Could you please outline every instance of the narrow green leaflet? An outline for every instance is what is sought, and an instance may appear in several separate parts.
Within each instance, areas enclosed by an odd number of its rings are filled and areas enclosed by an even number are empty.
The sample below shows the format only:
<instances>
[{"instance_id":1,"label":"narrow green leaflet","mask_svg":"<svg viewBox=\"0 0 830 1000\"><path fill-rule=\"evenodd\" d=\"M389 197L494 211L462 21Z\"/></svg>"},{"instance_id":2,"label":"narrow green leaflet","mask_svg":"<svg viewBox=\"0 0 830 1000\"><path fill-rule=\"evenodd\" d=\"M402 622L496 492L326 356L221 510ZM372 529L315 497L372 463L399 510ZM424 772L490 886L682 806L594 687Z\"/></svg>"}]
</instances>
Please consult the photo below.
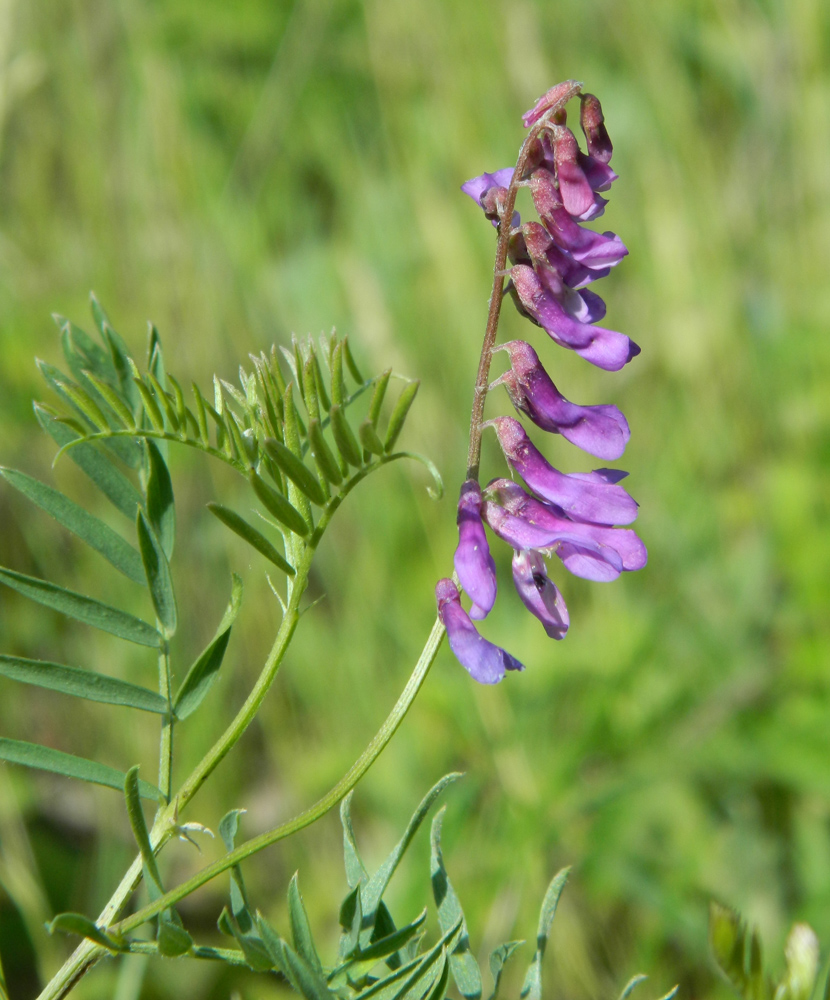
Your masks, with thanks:
<instances>
[{"instance_id":1,"label":"narrow green leaflet","mask_svg":"<svg viewBox=\"0 0 830 1000\"><path fill-rule=\"evenodd\" d=\"M627 1000L633 991L637 986L649 978L644 974L636 974L628 981L621 992L619 1000Z\"/></svg>"},{"instance_id":2,"label":"narrow green leaflet","mask_svg":"<svg viewBox=\"0 0 830 1000\"><path fill-rule=\"evenodd\" d=\"M358 947L359 935L362 923L362 911L360 899L360 886L355 886L344 899L340 907L339 920L342 930L339 945L339 954L342 959L355 953Z\"/></svg>"},{"instance_id":3,"label":"narrow green leaflet","mask_svg":"<svg viewBox=\"0 0 830 1000\"><path fill-rule=\"evenodd\" d=\"M231 629L241 606L243 587L241 578L233 573L231 599L214 637L206 648L191 666L174 700L174 712L178 719L184 719L196 710L217 678L230 638Z\"/></svg>"},{"instance_id":4,"label":"narrow green leaflet","mask_svg":"<svg viewBox=\"0 0 830 1000\"><path fill-rule=\"evenodd\" d=\"M111 767L37 744L0 737L0 759L9 762L74 778L120 790L124 788L125 774ZM159 789L147 782L139 781L139 792L143 798L159 801L163 798Z\"/></svg>"},{"instance_id":5,"label":"narrow green leaflet","mask_svg":"<svg viewBox=\"0 0 830 1000\"><path fill-rule=\"evenodd\" d=\"M0 567L0 582L29 598L76 620L140 645L158 647L162 637L151 625L121 610L75 592L67 590L42 579L31 577Z\"/></svg>"},{"instance_id":6,"label":"narrow green leaflet","mask_svg":"<svg viewBox=\"0 0 830 1000\"><path fill-rule=\"evenodd\" d=\"M460 993L467 1000L480 1000L483 988L481 974L477 961L470 949L470 944L466 923L458 897L449 879L444 865L441 847L441 837L442 825L446 807L442 807L434 819L431 828L431 862L430 867L432 888L441 928L445 932L461 920L461 931L458 945L450 956L450 966L453 978Z\"/></svg>"},{"instance_id":7,"label":"narrow green leaflet","mask_svg":"<svg viewBox=\"0 0 830 1000\"><path fill-rule=\"evenodd\" d=\"M425 996L424 1000L443 1000L448 986L450 967L448 962L446 949L442 949L440 957L439 970L434 984L427 995Z\"/></svg>"},{"instance_id":8,"label":"narrow green leaflet","mask_svg":"<svg viewBox=\"0 0 830 1000\"><path fill-rule=\"evenodd\" d=\"M177 626L177 607L169 564L158 538L151 528L144 511L139 509L136 525L139 548L154 608L165 638L171 638L175 633Z\"/></svg>"},{"instance_id":9,"label":"narrow green leaflet","mask_svg":"<svg viewBox=\"0 0 830 1000\"><path fill-rule=\"evenodd\" d=\"M211 502L206 505L210 511L231 530L238 535L280 569L288 575L294 576L296 571L283 557L270 542L267 538L254 528L238 514L232 510L218 503Z\"/></svg>"},{"instance_id":10,"label":"narrow green leaflet","mask_svg":"<svg viewBox=\"0 0 830 1000\"><path fill-rule=\"evenodd\" d=\"M50 935L59 932L78 935L93 941L113 953L128 950L126 943L106 933L85 915L68 912L57 915L46 927Z\"/></svg>"},{"instance_id":11,"label":"narrow green leaflet","mask_svg":"<svg viewBox=\"0 0 830 1000\"><path fill-rule=\"evenodd\" d=\"M89 513L62 493L19 471L0 466L0 474L13 487L54 518L62 525L101 554L117 569L134 582L145 583L144 573L139 553L124 539L101 520Z\"/></svg>"},{"instance_id":12,"label":"narrow green leaflet","mask_svg":"<svg viewBox=\"0 0 830 1000\"><path fill-rule=\"evenodd\" d=\"M384 450L388 452L393 448L401 432L420 385L420 380L414 380L407 383L402 392L391 414L384 443Z\"/></svg>"},{"instance_id":13,"label":"narrow green leaflet","mask_svg":"<svg viewBox=\"0 0 830 1000\"><path fill-rule=\"evenodd\" d=\"M504 967L511 956L519 947L526 942L518 940L504 943L497 948L491 953L489 963L490 969L494 984L492 993L490 995L489 1000L497 1000L501 977Z\"/></svg>"},{"instance_id":14,"label":"narrow green leaflet","mask_svg":"<svg viewBox=\"0 0 830 1000\"><path fill-rule=\"evenodd\" d=\"M115 507L123 513L131 522L135 520L137 508L143 504L141 495L132 483L112 462L105 454L97 449L95 445L84 443L71 448L67 454L85 473L105 495ZM80 435L64 424L51 412L41 404L35 403L34 408L36 417L43 428L61 448L79 439Z\"/></svg>"},{"instance_id":15,"label":"narrow green leaflet","mask_svg":"<svg viewBox=\"0 0 830 1000\"><path fill-rule=\"evenodd\" d=\"M570 868L564 868L555 875L548 887L541 908L536 941L536 951L527 972L520 994L521 1000L542 1000L542 981L541 972L543 959L548 937L561 893L567 881Z\"/></svg>"},{"instance_id":16,"label":"narrow green leaflet","mask_svg":"<svg viewBox=\"0 0 830 1000\"><path fill-rule=\"evenodd\" d=\"M383 864L368 882L362 892L362 897L365 928L361 943L366 943L371 933L371 928L382 897L397 866L415 834L428 813L435 800L446 787L460 777L460 773L450 773L437 782L424 798L413 815L401 839Z\"/></svg>"},{"instance_id":17,"label":"narrow green leaflet","mask_svg":"<svg viewBox=\"0 0 830 1000\"><path fill-rule=\"evenodd\" d=\"M114 382L116 377L115 367L110 356L81 329L59 314L55 313L51 316L61 332L62 345L67 362L73 367L78 366L78 372L81 366L89 369L94 372L97 376L110 382Z\"/></svg>"},{"instance_id":18,"label":"narrow green leaflet","mask_svg":"<svg viewBox=\"0 0 830 1000\"><path fill-rule=\"evenodd\" d=\"M298 955L315 971L322 974L322 965L314 943L308 918L298 886L298 875L296 871L289 884L288 893L288 907L291 932L294 947Z\"/></svg>"},{"instance_id":19,"label":"narrow green leaflet","mask_svg":"<svg viewBox=\"0 0 830 1000\"><path fill-rule=\"evenodd\" d=\"M149 471L147 486L147 512L150 523L161 542L163 550L169 560L172 556L175 534L175 510L172 483L167 465L155 441L146 440Z\"/></svg>"},{"instance_id":20,"label":"narrow green leaflet","mask_svg":"<svg viewBox=\"0 0 830 1000\"><path fill-rule=\"evenodd\" d=\"M346 952L345 961L329 975L328 979L331 986L338 985L347 978L352 981L361 979L382 961L386 961L423 933L422 929L427 917L427 911L425 908L416 920L389 935L374 942L364 949L354 949ZM356 929L351 938L356 942L357 938Z\"/></svg>"},{"instance_id":21,"label":"narrow green leaflet","mask_svg":"<svg viewBox=\"0 0 830 1000\"><path fill-rule=\"evenodd\" d=\"M353 1000L390 1000L398 998L422 996L433 984L436 979L440 978L443 956L455 946L461 927L460 922L447 932L442 937L429 951L419 958L396 970L389 976L373 984L358 994Z\"/></svg>"},{"instance_id":22,"label":"narrow green leaflet","mask_svg":"<svg viewBox=\"0 0 830 1000\"><path fill-rule=\"evenodd\" d=\"M282 951L284 964L289 980L294 988L307 1000L336 1000L335 996L328 988L322 973L312 967L285 942L282 942Z\"/></svg>"},{"instance_id":23,"label":"narrow green leaflet","mask_svg":"<svg viewBox=\"0 0 830 1000\"><path fill-rule=\"evenodd\" d=\"M225 906L217 922L218 929L223 933L234 938L238 943L243 954L247 965L254 971L263 972L272 970L277 962L272 956L271 951L263 941L255 929L245 932L241 930L236 919L231 916Z\"/></svg>"},{"instance_id":24,"label":"narrow green leaflet","mask_svg":"<svg viewBox=\"0 0 830 1000\"><path fill-rule=\"evenodd\" d=\"M284 526L295 533L304 537L309 534L309 527L302 515L297 511L283 495L266 484L257 473L252 471L249 478L257 496L269 512Z\"/></svg>"},{"instance_id":25,"label":"narrow green leaflet","mask_svg":"<svg viewBox=\"0 0 830 1000\"><path fill-rule=\"evenodd\" d=\"M326 498L318 481L304 463L285 445L273 438L266 438L264 443L266 451L281 470L297 487L308 499L319 506L325 506ZM294 405L288 397L286 404L286 408Z\"/></svg>"},{"instance_id":26,"label":"narrow green leaflet","mask_svg":"<svg viewBox=\"0 0 830 1000\"><path fill-rule=\"evenodd\" d=\"M138 774L139 768L136 764L124 775L123 786L127 811L132 830L141 854L145 869L158 890L163 894L163 888L160 875L147 828L140 800L139 783Z\"/></svg>"},{"instance_id":27,"label":"narrow green leaflet","mask_svg":"<svg viewBox=\"0 0 830 1000\"><path fill-rule=\"evenodd\" d=\"M87 670L55 663L0 654L0 675L16 681L29 684L92 701L135 708L140 710L162 714L167 711L167 703L157 692L114 678Z\"/></svg>"},{"instance_id":28,"label":"narrow green leaflet","mask_svg":"<svg viewBox=\"0 0 830 1000\"><path fill-rule=\"evenodd\" d=\"M343 829L344 856L345 868L348 885L353 888L362 882L368 881L368 874L359 854L352 825L350 808L354 793L352 789L343 799L340 806L340 816Z\"/></svg>"}]
</instances>

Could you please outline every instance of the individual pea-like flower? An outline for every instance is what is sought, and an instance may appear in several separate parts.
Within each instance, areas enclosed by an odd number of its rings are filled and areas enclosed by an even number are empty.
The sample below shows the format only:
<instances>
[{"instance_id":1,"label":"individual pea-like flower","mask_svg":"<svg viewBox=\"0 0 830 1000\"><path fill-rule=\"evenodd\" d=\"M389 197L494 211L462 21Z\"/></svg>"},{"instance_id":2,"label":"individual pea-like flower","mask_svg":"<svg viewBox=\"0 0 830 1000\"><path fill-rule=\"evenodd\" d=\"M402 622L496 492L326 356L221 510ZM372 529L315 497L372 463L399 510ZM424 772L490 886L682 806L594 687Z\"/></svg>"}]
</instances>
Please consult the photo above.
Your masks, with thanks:
<instances>
[{"instance_id":1,"label":"individual pea-like flower","mask_svg":"<svg viewBox=\"0 0 830 1000\"><path fill-rule=\"evenodd\" d=\"M477 482L470 480L463 484L458 505L457 521L459 530L459 543L454 556L454 566L463 589L474 602L469 616L474 619L484 619L495 604L497 589L495 564L490 552L481 517L481 489Z\"/></svg>"},{"instance_id":2,"label":"individual pea-like flower","mask_svg":"<svg viewBox=\"0 0 830 1000\"><path fill-rule=\"evenodd\" d=\"M494 533L516 550L542 550L554 552L572 574L598 582L606 582L617 578L621 573L639 570L647 564L647 549L633 530L590 522L570 520L561 509L532 496L511 480L499 479L491 482L483 493L482 517Z\"/></svg>"},{"instance_id":3,"label":"individual pea-like flower","mask_svg":"<svg viewBox=\"0 0 830 1000\"><path fill-rule=\"evenodd\" d=\"M599 368L610 371L618 371L639 353L639 347L623 333L578 320L567 310L554 290L545 286L544 280L547 276L543 269L540 273L531 267L519 264L511 269L511 290L516 296L520 310L545 330L556 343L573 351Z\"/></svg>"},{"instance_id":4,"label":"individual pea-like flower","mask_svg":"<svg viewBox=\"0 0 830 1000\"><path fill-rule=\"evenodd\" d=\"M481 683L492 684L499 682L507 670L524 670L524 665L504 650L484 638L477 630L470 617L461 605L459 592L452 580L445 578L438 581L435 591L439 614L446 630L450 647L457 658L474 679Z\"/></svg>"},{"instance_id":5,"label":"individual pea-like flower","mask_svg":"<svg viewBox=\"0 0 830 1000\"><path fill-rule=\"evenodd\" d=\"M578 447L602 459L611 461L621 458L630 436L629 426L624 416L615 405L580 406L569 401L559 392L542 365L534 349L524 341L511 341L495 349L508 352L511 368L491 384L490 388L500 384L504 385L516 409L528 416L542 430L560 434Z\"/></svg>"},{"instance_id":6,"label":"individual pea-like flower","mask_svg":"<svg viewBox=\"0 0 830 1000\"><path fill-rule=\"evenodd\" d=\"M569 626L569 615L563 598L553 582L548 578L546 565L540 552L521 550L514 553L512 564L513 576L517 591L524 604L542 624L548 636L558 640L564 638Z\"/></svg>"},{"instance_id":7,"label":"individual pea-like flower","mask_svg":"<svg viewBox=\"0 0 830 1000\"><path fill-rule=\"evenodd\" d=\"M638 504L619 484L626 472L605 468L566 474L553 467L533 444L519 420L503 415L481 423L483 385L478 384L473 434L492 426L509 466L523 479L524 487L508 479L495 479L482 491L477 482L478 442L471 440L475 478L463 483L458 508L459 541L454 560L458 580L473 602L469 614L462 608L458 589L451 580L440 580L435 594L453 652L476 680L493 684L521 663L479 635L471 618L485 618L496 600L496 573L484 526L513 549L512 570L517 594L552 639L563 639L569 628L569 615L563 598L547 571L546 558L556 555L571 574L602 583L646 566L647 550L630 525L638 514ZM567 123L566 102L579 94L580 85L567 81L548 90L522 118L531 133L522 148L517 167L480 175L461 186L500 231L495 278L510 274L507 288L495 285L494 296L508 290L520 314L544 329L551 339L603 370L618 371L638 354L641 349L623 333L597 325L606 315L605 301L587 287L607 275L629 252L616 233L593 231L582 224L601 215L607 202L599 192L607 192L617 177L610 165L612 147L599 101L593 94L580 94L580 123L588 149L583 151ZM627 420L613 405L582 406L571 402L556 387L531 344L515 339L495 349L507 351L511 367L488 387L504 385L516 410L543 431L555 433L597 458L612 462L622 456L630 436ZM519 186L527 187L540 220L522 223L517 211L505 218ZM484 355L484 374L490 359Z\"/></svg>"}]
</instances>

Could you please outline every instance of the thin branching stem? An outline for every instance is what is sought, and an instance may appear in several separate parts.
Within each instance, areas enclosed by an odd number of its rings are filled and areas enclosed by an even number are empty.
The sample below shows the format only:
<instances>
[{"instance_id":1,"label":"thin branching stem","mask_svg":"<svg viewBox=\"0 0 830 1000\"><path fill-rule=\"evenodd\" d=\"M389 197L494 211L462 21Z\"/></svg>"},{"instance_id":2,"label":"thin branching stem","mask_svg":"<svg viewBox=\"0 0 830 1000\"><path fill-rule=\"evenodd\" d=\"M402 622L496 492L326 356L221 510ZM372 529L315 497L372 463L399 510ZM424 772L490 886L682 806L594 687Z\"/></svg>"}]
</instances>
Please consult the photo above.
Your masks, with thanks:
<instances>
[{"instance_id":1,"label":"thin branching stem","mask_svg":"<svg viewBox=\"0 0 830 1000\"><path fill-rule=\"evenodd\" d=\"M167 710L162 717L159 752L159 788L164 796L165 801L169 803L172 790L172 773L174 718L172 696L172 684L169 645L165 639L160 649L158 666L159 670L159 693L167 703Z\"/></svg>"}]
</instances>

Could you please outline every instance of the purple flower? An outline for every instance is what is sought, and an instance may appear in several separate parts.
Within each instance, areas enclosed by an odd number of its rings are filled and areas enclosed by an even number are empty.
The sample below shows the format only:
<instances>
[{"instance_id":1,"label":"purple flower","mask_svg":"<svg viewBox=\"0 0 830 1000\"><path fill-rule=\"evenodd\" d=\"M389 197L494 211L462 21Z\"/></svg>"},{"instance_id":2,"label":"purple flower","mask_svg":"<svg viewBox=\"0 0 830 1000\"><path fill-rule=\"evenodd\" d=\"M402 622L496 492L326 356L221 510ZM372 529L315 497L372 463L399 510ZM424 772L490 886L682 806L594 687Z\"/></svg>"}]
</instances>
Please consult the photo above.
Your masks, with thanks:
<instances>
[{"instance_id":1,"label":"purple flower","mask_svg":"<svg viewBox=\"0 0 830 1000\"><path fill-rule=\"evenodd\" d=\"M445 578L438 581L435 591L439 614L447 632L450 647L459 661L476 681L486 684L494 684L502 680L506 670L523 670L525 666L504 650L483 638L478 632L468 614L461 606L459 593L452 580Z\"/></svg>"},{"instance_id":2,"label":"purple flower","mask_svg":"<svg viewBox=\"0 0 830 1000\"><path fill-rule=\"evenodd\" d=\"M525 605L541 622L548 636L558 640L564 638L569 626L569 616L564 600L555 585L548 577L544 560L538 552L530 551L516 551L512 562L513 578L519 595Z\"/></svg>"},{"instance_id":3,"label":"purple flower","mask_svg":"<svg viewBox=\"0 0 830 1000\"><path fill-rule=\"evenodd\" d=\"M545 370L533 348L523 341L511 341L495 349L508 351L512 368L490 386L504 384L516 409L524 413L541 429L561 435L582 449L604 460L612 461L620 458L630 437L628 423L618 408L612 405L580 406L570 402L560 394Z\"/></svg>"},{"instance_id":4,"label":"purple flower","mask_svg":"<svg viewBox=\"0 0 830 1000\"><path fill-rule=\"evenodd\" d=\"M527 494L517 483L501 478L488 484L482 511L483 517L496 535L516 549L552 550L561 559L568 570L575 575L596 581L611 581L621 573L639 570L647 564L647 550L633 530L570 520L549 505Z\"/></svg>"},{"instance_id":5,"label":"purple flower","mask_svg":"<svg viewBox=\"0 0 830 1000\"><path fill-rule=\"evenodd\" d=\"M556 272L564 285L575 290L610 274L610 266L599 268L590 268L578 262L568 251L561 249L541 223L531 221L523 225L520 232L514 234L510 243L512 263L530 263L539 271L547 268Z\"/></svg>"},{"instance_id":6,"label":"purple flower","mask_svg":"<svg viewBox=\"0 0 830 1000\"><path fill-rule=\"evenodd\" d=\"M462 486L458 505L457 520L459 531L459 543L454 556L454 565L463 589L473 601L469 616L474 619L484 619L495 604L497 589L495 565L491 555L481 518L481 489L477 482L468 479Z\"/></svg>"},{"instance_id":7,"label":"purple flower","mask_svg":"<svg viewBox=\"0 0 830 1000\"><path fill-rule=\"evenodd\" d=\"M553 143L554 160L560 196L566 211L575 219L588 220L597 216L604 209L605 201L597 198L579 162L578 156L580 152L576 138L566 126L560 126L555 131Z\"/></svg>"},{"instance_id":8,"label":"purple flower","mask_svg":"<svg viewBox=\"0 0 830 1000\"><path fill-rule=\"evenodd\" d=\"M587 267L597 269L616 265L629 252L618 236L611 232L599 233L580 227L568 211L549 171L540 168L531 175L531 192L535 207L543 223L557 245L568 252L577 261Z\"/></svg>"},{"instance_id":9,"label":"purple flower","mask_svg":"<svg viewBox=\"0 0 830 1000\"><path fill-rule=\"evenodd\" d=\"M590 473L564 474L552 467L535 447L518 421L509 417L497 417L481 426L493 426L496 430L503 452L512 466L532 490L555 505L570 519L602 525L626 525L636 520L638 505L626 491L615 483L627 474L614 470L596 470Z\"/></svg>"},{"instance_id":10,"label":"purple flower","mask_svg":"<svg viewBox=\"0 0 830 1000\"><path fill-rule=\"evenodd\" d=\"M580 112L580 124L585 135L589 155L599 162L607 165L610 161L613 148L604 123L604 117L599 100L593 94L585 93L580 96L581 105Z\"/></svg>"},{"instance_id":11,"label":"purple flower","mask_svg":"<svg viewBox=\"0 0 830 1000\"><path fill-rule=\"evenodd\" d=\"M552 339L561 346L568 348L598 367L610 371L620 370L630 360L639 353L640 348L622 333L593 325L574 319L557 299L556 295L545 288L534 269L526 265L514 265L511 271L512 289L517 297L520 310L545 329Z\"/></svg>"},{"instance_id":12,"label":"purple flower","mask_svg":"<svg viewBox=\"0 0 830 1000\"><path fill-rule=\"evenodd\" d=\"M469 180L461 186L461 190L467 194L483 208L486 216L494 226L498 227L503 208L502 204L513 176L514 168L509 167L490 173L485 173ZM513 227L518 227L520 223L519 213L514 212L512 221Z\"/></svg>"}]
</instances>

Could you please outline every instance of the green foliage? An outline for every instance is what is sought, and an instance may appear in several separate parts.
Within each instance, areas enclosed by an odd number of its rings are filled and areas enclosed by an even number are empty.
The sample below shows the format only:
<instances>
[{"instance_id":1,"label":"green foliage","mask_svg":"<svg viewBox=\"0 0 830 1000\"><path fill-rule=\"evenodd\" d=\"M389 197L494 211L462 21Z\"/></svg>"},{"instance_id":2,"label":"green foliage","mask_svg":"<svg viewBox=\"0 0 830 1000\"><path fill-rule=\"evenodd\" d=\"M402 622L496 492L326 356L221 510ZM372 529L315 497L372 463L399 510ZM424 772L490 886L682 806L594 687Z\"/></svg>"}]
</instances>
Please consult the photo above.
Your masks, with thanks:
<instances>
[{"instance_id":1,"label":"green foliage","mask_svg":"<svg viewBox=\"0 0 830 1000\"><path fill-rule=\"evenodd\" d=\"M760 937L756 929L749 927L735 911L713 902L710 907L709 930L712 952L721 972L743 1000L809 1000L814 996L819 997L826 993L826 983L822 990L818 985L819 955L818 939L810 927L803 923L796 923L790 931L785 946L785 968L776 984L765 971Z\"/></svg>"}]
</instances>

